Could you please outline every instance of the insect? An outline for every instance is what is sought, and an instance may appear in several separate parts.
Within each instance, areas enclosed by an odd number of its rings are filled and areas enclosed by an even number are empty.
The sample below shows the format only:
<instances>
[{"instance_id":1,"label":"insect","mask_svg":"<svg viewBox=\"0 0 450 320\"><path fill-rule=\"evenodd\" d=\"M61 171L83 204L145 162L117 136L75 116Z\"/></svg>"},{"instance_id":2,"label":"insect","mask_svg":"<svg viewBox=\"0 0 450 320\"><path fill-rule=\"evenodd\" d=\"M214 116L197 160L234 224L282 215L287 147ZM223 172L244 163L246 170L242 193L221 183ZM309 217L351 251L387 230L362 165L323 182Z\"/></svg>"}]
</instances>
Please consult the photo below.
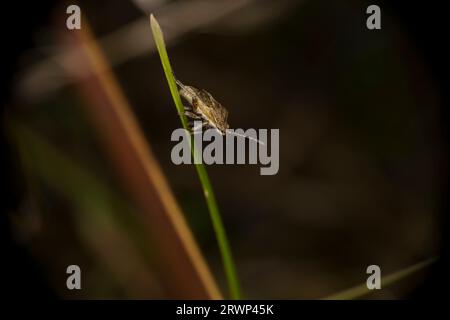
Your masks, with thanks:
<instances>
[{"instance_id":1,"label":"insect","mask_svg":"<svg viewBox=\"0 0 450 320\"><path fill-rule=\"evenodd\" d=\"M194 120L200 120L202 121L199 127L192 127L191 130L195 132L202 127L209 128L215 128L224 136L229 126L227 122L228 112L219 102L215 100L211 94L205 90L185 85L176 78L176 83L180 87L179 94L190 104L187 108L185 105L185 115Z\"/></svg>"},{"instance_id":2,"label":"insect","mask_svg":"<svg viewBox=\"0 0 450 320\"><path fill-rule=\"evenodd\" d=\"M229 125L227 121L228 117L228 112L226 108L222 106L219 102L215 100L211 94L205 90L196 88L192 86L184 85L182 82L175 78L176 83L180 88L179 92L181 97L183 97L189 104L189 106L185 107L185 115L192 120L201 120L200 124L196 126L191 125L190 130L194 133L202 128L214 128L219 131L222 135L226 135L228 133L233 135L245 137L258 143L264 145L264 143L250 136L242 135L231 130L229 130Z\"/></svg>"}]
</instances>

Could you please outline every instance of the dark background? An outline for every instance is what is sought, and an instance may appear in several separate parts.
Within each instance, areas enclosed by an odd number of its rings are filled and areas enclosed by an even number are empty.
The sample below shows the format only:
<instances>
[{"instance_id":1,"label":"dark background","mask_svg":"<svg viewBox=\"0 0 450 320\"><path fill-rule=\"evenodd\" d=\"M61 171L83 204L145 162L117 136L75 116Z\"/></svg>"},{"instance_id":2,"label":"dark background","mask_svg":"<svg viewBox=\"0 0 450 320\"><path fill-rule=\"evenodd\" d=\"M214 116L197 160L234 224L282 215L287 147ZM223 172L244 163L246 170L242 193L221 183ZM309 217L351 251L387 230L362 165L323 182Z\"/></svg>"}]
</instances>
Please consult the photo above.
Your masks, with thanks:
<instances>
[{"instance_id":1,"label":"dark background","mask_svg":"<svg viewBox=\"0 0 450 320\"><path fill-rule=\"evenodd\" d=\"M48 297L53 298L58 297L46 280L40 266L29 253L28 249L17 244L11 236L10 224L6 212L14 211L18 208L24 188L17 165L16 157L2 130L1 142L3 165L3 179L4 188L2 200L1 229L3 258L1 263L2 285L2 290L7 296L14 297L44 298ZM444 100L442 105L448 107L448 51L445 45L448 29L446 25L447 13L439 2L430 3L394 1L384 2L376 1L383 9L387 8L401 23L404 29L423 56L430 67L433 77L438 84L441 95ZM30 2L26 4L26 9L20 2L8 2L2 5L2 24L1 77L1 97L2 113L5 114L9 111L4 109L5 102L10 101L10 88L17 60L21 52L33 46L32 35L35 29L48 21L54 3L48 1L44 3ZM444 297L445 286L448 278L444 272L448 267L448 232L444 232L448 225L448 184L441 188L443 202L439 205L443 218L440 224L445 239L442 243L440 260L434 265L426 280L408 296L408 298L427 299L438 299ZM448 138L448 108L440 109L442 113L439 118L444 131L444 136ZM442 176L447 176L447 172L441 172Z\"/></svg>"}]
</instances>

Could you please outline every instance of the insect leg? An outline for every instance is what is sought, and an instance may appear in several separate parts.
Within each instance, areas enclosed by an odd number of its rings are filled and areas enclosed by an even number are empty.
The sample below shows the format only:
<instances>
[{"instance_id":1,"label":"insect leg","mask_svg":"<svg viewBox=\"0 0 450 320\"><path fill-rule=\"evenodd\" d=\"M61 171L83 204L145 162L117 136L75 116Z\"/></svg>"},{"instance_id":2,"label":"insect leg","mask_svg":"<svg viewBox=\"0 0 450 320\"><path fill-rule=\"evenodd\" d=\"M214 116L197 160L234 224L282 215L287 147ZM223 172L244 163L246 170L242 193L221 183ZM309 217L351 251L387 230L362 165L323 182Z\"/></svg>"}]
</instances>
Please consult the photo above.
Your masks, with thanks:
<instances>
[{"instance_id":1,"label":"insect leg","mask_svg":"<svg viewBox=\"0 0 450 320\"><path fill-rule=\"evenodd\" d=\"M196 121L193 123L197 125L193 126L191 124L190 129L191 133L195 133L194 134L200 131L201 131L202 128L207 128L209 125L210 124L206 121L202 121L200 124L199 121Z\"/></svg>"},{"instance_id":2,"label":"insect leg","mask_svg":"<svg viewBox=\"0 0 450 320\"><path fill-rule=\"evenodd\" d=\"M188 117L194 119L201 119L203 118L199 115L195 113L189 111L185 111L184 115L185 114Z\"/></svg>"},{"instance_id":3,"label":"insect leg","mask_svg":"<svg viewBox=\"0 0 450 320\"><path fill-rule=\"evenodd\" d=\"M192 110L192 106L190 105L186 105L188 106L184 105L184 110L189 111L190 111Z\"/></svg>"},{"instance_id":4,"label":"insect leg","mask_svg":"<svg viewBox=\"0 0 450 320\"><path fill-rule=\"evenodd\" d=\"M192 111L192 107L189 105L185 106L187 105L185 105L183 106L185 111ZM179 112L178 114L181 116L183 114ZM186 113L185 114L186 116Z\"/></svg>"},{"instance_id":5,"label":"insect leg","mask_svg":"<svg viewBox=\"0 0 450 320\"><path fill-rule=\"evenodd\" d=\"M192 127L192 131L197 131L199 130L207 124L206 122L202 122L198 123L197 121L193 123L196 124L196 125Z\"/></svg>"}]
</instances>

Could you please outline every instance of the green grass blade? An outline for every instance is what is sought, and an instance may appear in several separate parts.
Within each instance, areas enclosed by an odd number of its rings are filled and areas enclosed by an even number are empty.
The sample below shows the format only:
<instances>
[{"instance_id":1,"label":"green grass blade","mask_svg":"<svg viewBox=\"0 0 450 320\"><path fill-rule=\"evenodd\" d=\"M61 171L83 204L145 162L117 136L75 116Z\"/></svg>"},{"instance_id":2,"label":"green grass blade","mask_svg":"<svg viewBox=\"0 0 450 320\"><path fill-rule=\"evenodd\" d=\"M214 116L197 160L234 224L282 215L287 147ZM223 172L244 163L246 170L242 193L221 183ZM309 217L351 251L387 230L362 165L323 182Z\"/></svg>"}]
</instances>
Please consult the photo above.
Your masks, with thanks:
<instances>
[{"instance_id":1,"label":"green grass blade","mask_svg":"<svg viewBox=\"0 0 450 320\"><path fill-rule=\"evenodd\" d=\"M195 164L196 168L203 190L216 236L221 254L230 293L231 299L241 299L240 287L230 248L223 223L219 211L214 192L204 165L202 164ZM156 19L151 14L150 19L150 23L153 35L172 96L183 126L185 130L188 130L188 124L186 116L184 114L184 108L176 84L165 45L161 29ZM194 160L198 155L195 149L195 145L191 143Z\"/></svg>"},{"instance_id":2,"label":"green grass blade","mask_svg":"<svg viewBox=\"0 0 450 320\"><path fill-rule=\"evenodd\" d=\"M387 276L381 277L381 288L384 288L401 280L406 277L411 275L420 270L430 265L435 262L438 258L431 258L431 259L418 263L414 265L391 274ZM345 300L356 299L372 293L377 290L368 290L366 283L354 287L336 294L330 296L325 298L324 300Z\"/></svg>"}]
</instances>

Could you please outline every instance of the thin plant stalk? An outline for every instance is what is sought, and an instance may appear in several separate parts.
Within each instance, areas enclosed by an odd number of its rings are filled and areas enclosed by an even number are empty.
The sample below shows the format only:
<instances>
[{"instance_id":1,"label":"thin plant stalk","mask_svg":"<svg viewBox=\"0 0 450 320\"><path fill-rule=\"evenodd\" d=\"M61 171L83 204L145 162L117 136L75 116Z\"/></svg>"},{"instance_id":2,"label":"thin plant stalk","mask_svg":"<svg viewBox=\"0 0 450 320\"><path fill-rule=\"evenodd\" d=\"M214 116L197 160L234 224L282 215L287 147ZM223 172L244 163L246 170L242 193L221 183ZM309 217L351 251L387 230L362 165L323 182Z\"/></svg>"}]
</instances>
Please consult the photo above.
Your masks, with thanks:
<instances>
[{"instance_id":1,"label":"thin plant stalk","mask_svg":"<svg viewBox=\"0 0 450 320\"><path fill-rule=\"evenodd\" d=\"M133 211L146 231L146 239L154 250L159 276L166 291L172 298L189 299L221 299L222 296L181 211L166 179L134 115L130 104L108 63L94 35L90 30L89 23L85 20L81 31L69 36L68 42L73 44L75 51L79 52L79 62L91 72L89 76L80 78L75 87L83 101L82 105L98 134L100 143L111 160L117 174L137 208ZM176 255L172 250L176 248Z\"/></svg>"},{"instance_id":2,"label":"thin plant stalk","mask_svg":"<svg viewBox=\"0 0 450 320\"><path fill-rule=\"evenodd\" d=\"M384 288L397 282L427 267L433 263L438 259L436 258L432 258L421 262L409 267L403 269L394 273L388 275L381 278L381 287ZM373 292L373 290L369 290L366 283L365 283L327 297L323 300L344 300L357 299L367 295Z\"/></svg>"},{"instance_id":3,"label":"thin plant stalk","mask_svg":"<svg viewBox=\"0 0 450 320\"><path fill-rule=\"evenodd\" d=\"M220 251L229 288L231 298L236 300L241 298L240 287L234 262L232 256L230 247L219 211L214 192L211 183L204 165L194 160L199 156L194 143L193 145L189 134L189 139L196 169L202 186L207 205L210 215ZM189 132L187 119L184 113L184 107L182 103L170 63L161 29L156 19L151 14L150 19L150 23L153 35L170 90L172 96L183 126L187 133Z\"/></svg>"}]
</instances>

